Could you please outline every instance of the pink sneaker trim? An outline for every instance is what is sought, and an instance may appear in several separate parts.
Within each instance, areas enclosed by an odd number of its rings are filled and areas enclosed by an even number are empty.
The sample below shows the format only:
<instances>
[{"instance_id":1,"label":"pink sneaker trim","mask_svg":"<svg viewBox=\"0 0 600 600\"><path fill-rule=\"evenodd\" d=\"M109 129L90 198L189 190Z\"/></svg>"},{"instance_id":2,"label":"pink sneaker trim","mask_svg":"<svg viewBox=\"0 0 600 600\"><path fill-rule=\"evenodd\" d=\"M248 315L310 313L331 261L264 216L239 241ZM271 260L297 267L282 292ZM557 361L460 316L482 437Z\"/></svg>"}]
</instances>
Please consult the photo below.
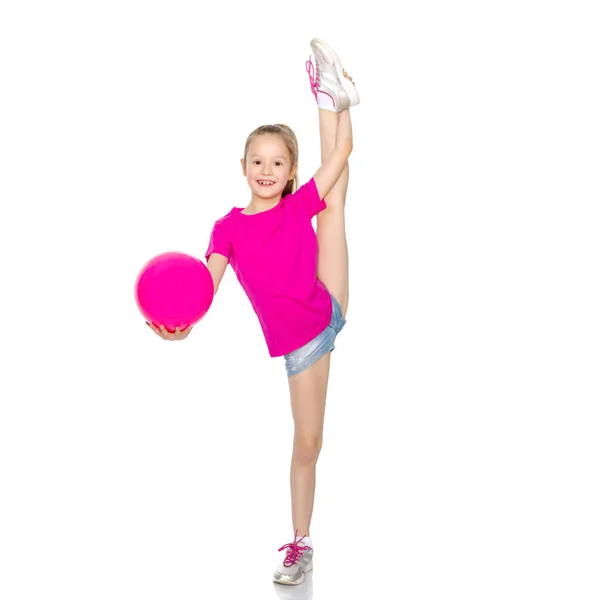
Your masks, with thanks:
<instances>
[{"instance_id":1,"label":"pink sneaker trim","mask_svg":"<svg viewBox=\"0 0 600 600\"><path fill-rule=\"evenodd\" d=\"M310 56L309 55L309 59L306 63L306 68L309 75L311 86L311 90L314 95L317 101L317 92L319 89L319 75L318 71L315 78L315 67Z\"/></svg>"},{"instance_id":2,"label":"pink sneaker trim","mask_svg":"<svg viewBox=\"0 0 600 600\"><path fill-rule=\"evenodd\" d=\"M315 77L315 67L310 56L309 55L309 59L306 63L306 68L309 75L311 86L311 90L313 93L318 105L319 101L317 92L327 96L331 99L334 108L337 112L337 107L335 99L332 95L326 92L320 88L320 75L318 69L317 69Z\"/></svg>"}]
</instances>

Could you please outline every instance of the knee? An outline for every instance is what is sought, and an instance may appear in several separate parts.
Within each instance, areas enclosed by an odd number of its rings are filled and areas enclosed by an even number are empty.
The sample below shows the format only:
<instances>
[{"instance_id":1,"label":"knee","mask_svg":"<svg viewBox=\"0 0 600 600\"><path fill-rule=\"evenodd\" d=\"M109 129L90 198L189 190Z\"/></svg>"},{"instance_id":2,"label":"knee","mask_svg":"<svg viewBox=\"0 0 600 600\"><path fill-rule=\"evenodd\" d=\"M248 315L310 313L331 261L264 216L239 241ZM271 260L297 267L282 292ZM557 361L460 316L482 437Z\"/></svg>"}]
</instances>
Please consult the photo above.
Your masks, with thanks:
<instances>
[{"instance_id":1,"label":"knee","mask_svg":"<svg viewBox=\"0 0 600 600\"><path fill-rule=\"evenodd\" d=\"M315 436L305 436L307 437L297 438L294 441L294 449L293 454L294 460L302 464L310 464L316 462L320 453L322 446L322 438Z\"/></svg>"}]
</instances>

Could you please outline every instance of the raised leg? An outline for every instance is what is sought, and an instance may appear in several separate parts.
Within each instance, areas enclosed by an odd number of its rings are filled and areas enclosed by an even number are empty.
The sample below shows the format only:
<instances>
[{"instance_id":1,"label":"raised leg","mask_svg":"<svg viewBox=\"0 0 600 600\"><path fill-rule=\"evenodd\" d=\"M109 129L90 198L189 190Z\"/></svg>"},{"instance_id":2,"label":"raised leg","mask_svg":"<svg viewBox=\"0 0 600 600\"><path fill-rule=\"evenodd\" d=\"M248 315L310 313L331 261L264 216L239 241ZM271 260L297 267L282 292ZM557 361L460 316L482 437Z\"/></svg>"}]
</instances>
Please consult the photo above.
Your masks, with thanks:
<instances>
[{"instance_id":1,"label":"raised leg","mask_svg":"<svg viewBox=\"0 0 600 600\"><path fill-rule=\"evenodd\" d=\"M305 370L288 378L291 398L291 405L294 422L294 439L290 475L293 530L298 530L298 536L310 535L310 524L313 510L316 482L316 464L323 444L323 429L326 399L331 353L327 353Z\"/></svg>"},{"instance_id":2,"label":"raised leg","mask_svg":"<svg viewBox=\"0 0 600 600\"><path fill-rule=\"evenodd\" d=\"M317 276L324 284L340 304L343 316L346 316L349 300L349 264L345 225L345 211L346 195L349 177L349 167L347 163L336 183L325 198L327 208L317 215L317 229L316 233L319 248ZM337 113L323 109L319 109L319 118L321 149L321 159L324 160L331 152L335 146L336 132L339 126L351 128L350 109Z\"/></svg>"}]
</instances>

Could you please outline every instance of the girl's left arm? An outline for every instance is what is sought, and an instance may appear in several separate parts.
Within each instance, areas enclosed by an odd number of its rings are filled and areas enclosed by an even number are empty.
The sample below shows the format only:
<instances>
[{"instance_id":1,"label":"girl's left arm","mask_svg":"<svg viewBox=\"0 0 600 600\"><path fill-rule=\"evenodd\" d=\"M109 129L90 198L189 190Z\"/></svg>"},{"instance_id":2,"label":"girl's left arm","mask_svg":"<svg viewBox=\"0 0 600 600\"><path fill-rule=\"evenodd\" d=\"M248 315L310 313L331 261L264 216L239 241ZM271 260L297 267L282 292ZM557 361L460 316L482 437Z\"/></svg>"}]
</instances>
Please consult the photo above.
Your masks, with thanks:
<instances>
[{"instance_id":1,"label":"girl's left arm","mask_svg":"<svg viewBox=\"0 0 600 600\"><path fill-rule=\"evenodd\" d=\"M334 186L346 165L351 152L350 148L344 145L339 147L336 146L314 175L315 183L321 199L325 198L329 192Z\"/></svg>"},{"instance_id":2,"label":"girl's left arm","mask_svg":"<svg viewBox=\"0 0 600 600\"><path fill-rule=\"evenodd\" d=\"M314 175L315 183L321 199L325 198L337 181L346 165L353 148L353 143L352 128L348 109L340 113L337 127L335 147L329 156L323 161L321 166Z\"/></svg>"}]
</instances>

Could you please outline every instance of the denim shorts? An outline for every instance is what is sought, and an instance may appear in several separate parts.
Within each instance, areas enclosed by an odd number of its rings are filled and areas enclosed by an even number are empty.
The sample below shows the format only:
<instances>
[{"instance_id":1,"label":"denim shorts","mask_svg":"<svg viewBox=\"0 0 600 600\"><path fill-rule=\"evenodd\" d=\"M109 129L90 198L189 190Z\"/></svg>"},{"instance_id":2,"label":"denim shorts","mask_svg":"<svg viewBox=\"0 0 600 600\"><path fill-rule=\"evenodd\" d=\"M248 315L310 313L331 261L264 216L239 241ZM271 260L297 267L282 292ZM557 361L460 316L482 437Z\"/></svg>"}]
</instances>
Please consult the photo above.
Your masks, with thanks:
<instances>
[{"instance_id":1,"label":"denim shorts","mask_svg":"<svg viewBox=\"0 0 600 600\"><path fill-rule=\"evenodd\" d=\"M305 345L284 356L288 378L306 369L324 355L336 349L334 343L338 333L342 330L346 323L346 319L343 318L341 306L331 293L329 293L332 303L332 314L330 322L326 329Z\"/></svg>"}]
</instances>

